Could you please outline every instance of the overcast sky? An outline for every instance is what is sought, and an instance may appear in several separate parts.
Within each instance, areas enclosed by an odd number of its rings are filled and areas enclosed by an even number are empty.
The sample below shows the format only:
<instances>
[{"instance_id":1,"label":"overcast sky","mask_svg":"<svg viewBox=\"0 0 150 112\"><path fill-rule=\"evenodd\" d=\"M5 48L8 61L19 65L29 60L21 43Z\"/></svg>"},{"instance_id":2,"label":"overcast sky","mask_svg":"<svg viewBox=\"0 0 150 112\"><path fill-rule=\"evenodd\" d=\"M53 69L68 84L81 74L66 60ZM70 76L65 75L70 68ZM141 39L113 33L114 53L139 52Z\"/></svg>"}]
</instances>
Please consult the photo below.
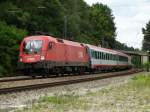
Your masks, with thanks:
<instances>
[{"instance_id":1,"label":"overcast sky","mask_svg":"<svg viewBox=\"0 0 150 112\"><path fill-rule=\"evenodd\" d=\"M117 29L117 35L116 39L123 43L127 44L128 46L132 46L135 48L141 48L142 44L143 37L141 29L143 28L141 27L145 27L146 23L150 20L150 0L85 0L88 4L92 5L94 3L99 2L105 4L107 4L112 10L115 17L115 21Z\"/></svg>"}]
</instances>

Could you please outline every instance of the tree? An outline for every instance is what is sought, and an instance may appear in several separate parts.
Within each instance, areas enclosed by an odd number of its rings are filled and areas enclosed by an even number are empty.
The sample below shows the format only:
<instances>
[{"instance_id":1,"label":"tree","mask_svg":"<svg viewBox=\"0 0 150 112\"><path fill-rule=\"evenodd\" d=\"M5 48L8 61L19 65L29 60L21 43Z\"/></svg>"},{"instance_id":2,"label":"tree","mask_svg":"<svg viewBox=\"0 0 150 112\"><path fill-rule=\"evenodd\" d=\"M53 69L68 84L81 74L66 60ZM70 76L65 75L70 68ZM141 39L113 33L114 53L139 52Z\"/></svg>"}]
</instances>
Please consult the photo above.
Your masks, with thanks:
<instances>
[{"instance_id":1,"label":"tree","mask_svg":"<svg viewBox=\"0 0 150 112\"><path fill-rule=\"evenodd\" d=\"M28 33L24 30L19 29L14 26L9 26L4 22L0 22L0 53L1 51L0 56L0 75L3 74L9 73L14 71L12 70L15 70L17 63L18 58L17 58L19 54L18 55L19 51L19 44L22 39L22 38Z\"/></svg>"},{"instance_id":2,"label":"tree","mask_svg":"<svg viewBox=\"0 0 150 112\"><path fill-rule=\"evenodd\" d=\"M144 36L142 49L144 50L142 51L150 51L150 21L146 24L146 28L144 28L142 29Z\"/></svg>"},{"instance_id":3,"label":"tree","mask_svg":"<svg viewBox=\"0 0 150 112\"><path fill-rule=\"evenodd\" d=\"M114 21L114 17L113 17L111 9L106 5L101 4L97 3L98 4L95 4L91 7L90 12L90 21L92 25L93 28L92 31L91 30L93 36L97 38L97 40L98 40L96 44L98 44L106 42L106 46L103 47L107 47L114 48L114 45L116 33L116 29Z\"/></svg>"}]
</instances>

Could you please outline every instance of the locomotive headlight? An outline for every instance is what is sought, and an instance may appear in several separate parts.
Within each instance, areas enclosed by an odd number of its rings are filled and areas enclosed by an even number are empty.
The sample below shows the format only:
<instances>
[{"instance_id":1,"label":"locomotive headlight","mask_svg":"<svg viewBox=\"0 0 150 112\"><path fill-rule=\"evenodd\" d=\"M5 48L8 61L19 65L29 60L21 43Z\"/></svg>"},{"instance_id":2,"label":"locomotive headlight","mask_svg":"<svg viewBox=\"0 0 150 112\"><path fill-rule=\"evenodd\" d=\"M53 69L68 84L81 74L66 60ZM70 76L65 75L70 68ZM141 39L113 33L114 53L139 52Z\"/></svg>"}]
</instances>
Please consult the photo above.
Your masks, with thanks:
<instances>
[{"instance_id":1,"label":"locomotive headlight","mask_svg":"<svg viewBox=\"0 0 150 112\"><path fill-rule=\"evenodd\" d=\"M42 57L40 58L42 61L46 59L45 58L44 56L40 56Z\"/></svg>"},{"instance_id":2,"label":"locomotive headlight","mask_svg":"<svg viewBox=\"0 0 150 112\"><path fill-rule=\"evenodd\" d=\"M20 62L22 62L22 58L20 56Z\"/></svg>"}]
</instances>

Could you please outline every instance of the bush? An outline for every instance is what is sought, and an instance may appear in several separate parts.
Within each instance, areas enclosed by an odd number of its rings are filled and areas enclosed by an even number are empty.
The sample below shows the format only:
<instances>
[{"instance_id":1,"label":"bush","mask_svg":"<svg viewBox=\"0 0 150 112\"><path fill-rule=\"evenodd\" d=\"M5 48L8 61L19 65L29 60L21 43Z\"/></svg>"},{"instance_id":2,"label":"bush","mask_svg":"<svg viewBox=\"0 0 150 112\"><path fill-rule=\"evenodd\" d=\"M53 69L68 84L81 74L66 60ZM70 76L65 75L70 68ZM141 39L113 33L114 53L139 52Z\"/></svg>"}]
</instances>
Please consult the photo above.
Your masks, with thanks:
<instances>
[{"instance_id":1,"label":"bush","mask_svg":"<svg viewBox=\"0 0 150 112\"><path fill-rule=\"evenodd\" d=\"M144 70L145 68L147 72L149 72L150 66L150 62L146 62L145 64L144 62L143 68L144 66Z\"/></svg>"}]
</instances>

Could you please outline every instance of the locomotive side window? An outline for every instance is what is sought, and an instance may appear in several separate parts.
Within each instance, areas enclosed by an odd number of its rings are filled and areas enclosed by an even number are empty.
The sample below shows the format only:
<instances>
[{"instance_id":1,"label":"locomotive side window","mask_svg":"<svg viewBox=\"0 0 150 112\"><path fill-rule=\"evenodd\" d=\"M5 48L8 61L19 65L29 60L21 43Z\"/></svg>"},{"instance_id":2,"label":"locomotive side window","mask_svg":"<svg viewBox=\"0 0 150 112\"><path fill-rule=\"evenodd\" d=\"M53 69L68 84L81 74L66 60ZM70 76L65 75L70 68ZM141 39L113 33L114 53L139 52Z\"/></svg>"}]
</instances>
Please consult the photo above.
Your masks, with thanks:
<instances>
[{"instance_id":1,"label":"locomotive side window","mask_svg":"<svg viewBox=\"0 0 150 112\"><path fill-rule=\"evenodd\" d=\"M58 42L63 43L64 43L63 39L57 39Z\"/></svg>"},{"instance_id":2,"label":"locomotive side window","mask_svg":"<svg viewBox=\"0 0 150 112\"><path fill-rule=\"evenodd\" d=\"M52 49L52 42L49 42L48 47L48 49Z\"/></svg>"}]
</instances>

